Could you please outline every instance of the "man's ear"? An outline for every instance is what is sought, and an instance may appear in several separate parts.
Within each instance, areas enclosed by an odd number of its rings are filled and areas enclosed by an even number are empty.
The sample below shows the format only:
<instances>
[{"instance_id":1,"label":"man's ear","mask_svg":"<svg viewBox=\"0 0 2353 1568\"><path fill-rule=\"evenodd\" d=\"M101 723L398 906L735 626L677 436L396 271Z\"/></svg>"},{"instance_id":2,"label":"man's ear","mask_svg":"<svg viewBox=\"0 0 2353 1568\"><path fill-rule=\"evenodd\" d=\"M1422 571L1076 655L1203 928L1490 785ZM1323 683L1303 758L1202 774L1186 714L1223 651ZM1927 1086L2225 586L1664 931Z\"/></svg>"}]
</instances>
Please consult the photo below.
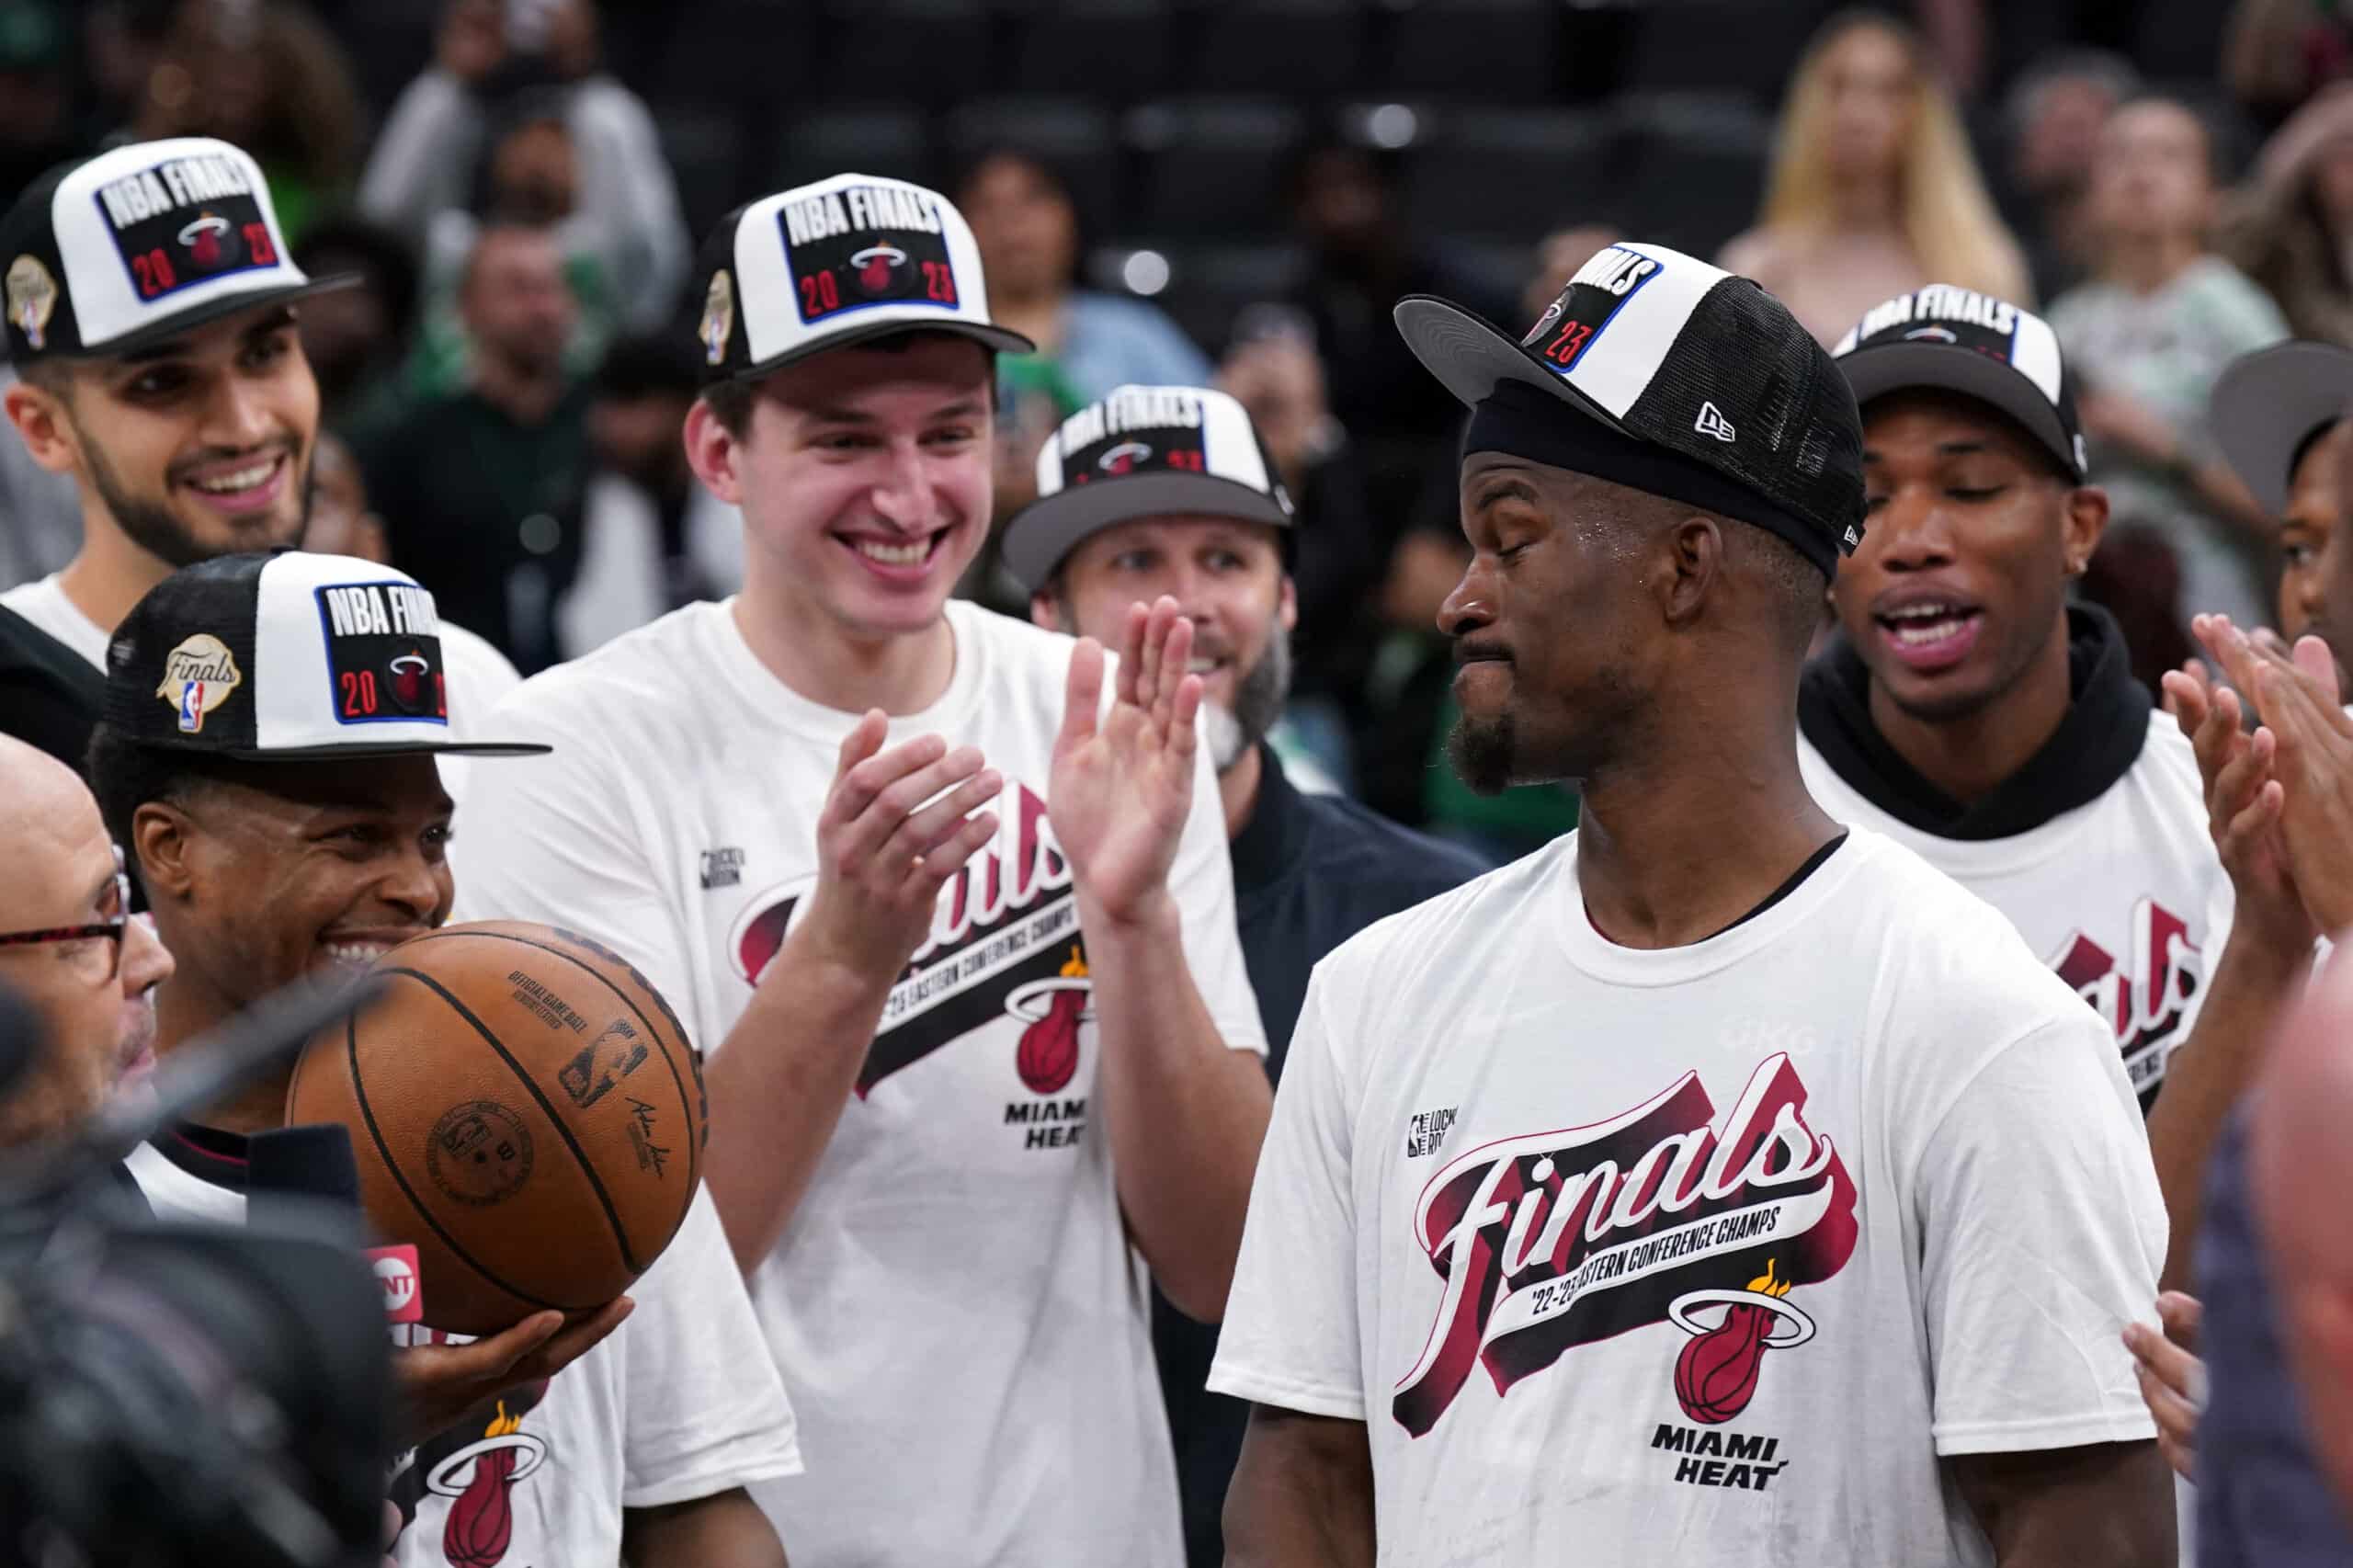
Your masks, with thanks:
<instances>
[{"instance_id":1,"label":"man's ear","mask_svg":"<svg viewBox=\"0 0 2353 1568\"><path fill-rule=\"evenodd\" d=\"M2077 486L2069 493L2063 531L2064 562L2069 577L2081 576L2099 545L2109 518L2109 500L2105 491L2097 486Z\"/></svg>"},{"instance_id":2,"label":"man's ear","mask_svg":"<svg viewBox=\"0 0 2353 1568\"><path fill-rule=\"evenodd\" d=\"M1281 578L1278 609L1279 624L1286 634L1295 632L1298 620L1297 595L1293 578L1287 571Z\"/></svg>"},{"instance_id":3,"label":"man's ear","mask_svg":"<svg viewBox=\"0 0 2353 1568\"><path fill-rule=\"evenodd\" d=\"M131 822L130 852L136 865L140 881L153 903L185 903L192 898L198 879L196 835L193 823L178 807L164 801L151 801L137 807Z\"/></svg>"},{"instance_id":4,"label":"man's ear","mask_svg":"<svg viewBox=\"0 0 2353 1568\"><path fill-rule=\"evenodd\" d=\"M0 404L36 464L49 472L71 475L78 472L82 459L61 395L20 379L0 395Z\"/></svg>"},{"instance_id":5,"label":"man's ear","mask_svg":"<svg viewBox=\"0 0 2353 1568\"><path fill-rule=\"evenodd\" d=\"M688 463L699 481L718 499L740 506L743 492L737 467L740 444L704 399L698 398L688 411L681 434Z\"/></svg>"},{"instance_id":6,"label":"man's ear","mask_svg":"<svg viewBox=\"0 0 2353 1568\"><path fill-rule=\"evenodd\" d=\"M1726 543L1720 523L1706 515L1688 514L1658 531L1656 551L1660 567L1649 585L1656 597L1664 618L1671 624L1682 624L1696 616L1723 570Z\"/></svg>"}]
</instances>

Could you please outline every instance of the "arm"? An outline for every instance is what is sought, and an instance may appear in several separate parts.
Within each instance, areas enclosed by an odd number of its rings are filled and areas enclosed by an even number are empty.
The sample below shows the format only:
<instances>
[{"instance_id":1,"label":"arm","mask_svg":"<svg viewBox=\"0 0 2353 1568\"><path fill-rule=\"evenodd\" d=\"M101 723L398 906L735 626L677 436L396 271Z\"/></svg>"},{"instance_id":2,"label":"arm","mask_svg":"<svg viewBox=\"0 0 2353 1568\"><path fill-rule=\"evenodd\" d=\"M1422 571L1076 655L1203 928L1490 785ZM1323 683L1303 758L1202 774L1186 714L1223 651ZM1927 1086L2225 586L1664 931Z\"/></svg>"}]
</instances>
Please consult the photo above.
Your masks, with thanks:
<instances>
[{"instance_id":1,"label":"arm","mask_svg":"<svg viewBox=\"0 0 2353 1568\"><path fill-rule=\"evenodd\" d=\"M654 122L642 101L620 84L605 77L581 87L571 124L582 145L583 207L596 216L614 266L619 307L631 328L652 331L664 322L691 265L687 223L680 209L675 178L663 153Z\"/></svg>"},{"instance_id":2,"label":"arm","mask_svg":"<svg viewBox=\"0 0 2353 1568\"><path fill-rule=\"evenodd\" d=\"M878 710L866 715L845 741L818 829L819 878L809 904L760 979L753 998L705 1069L711 1123L704 1175L738 1263L746 1270L774 1249L830 1140L877 1029L892 984L928 933L941 887L997 827L995 813L977 811L1003 787L974 747L949 752L944 740L929 735L881 753L888 719Z\"/></svg>"},{"instance_id":3,"label":"arm","mask_svg":"<svg viewBox=\"0 0 2353 1568\"><path fill-rule=\"evenodd\" d=\"M1254 1406L1223 1514L1227 1568L1372 1568L1376 1556L1373 1479L1366 1426L1363 1422L1313 1415L1262 1404Z\"/></svg>"},{"instance_id":4,"label":"arm","mask_svg":"<svg viewBox=\"0 0 2353 1568\"><path fill-rule=\"evenodd\" d=\"M450 0L438 34L435 62L408 85L387 117L358 189L358 207L371 219L399 231L413 244L422 243L427 221L440 209L462 205L483 133L483 114L471 88L499 65L506 53L505 16L495 0Z\"/></svg>"},{"instance_id":5,"label":"arm","mask_svg":"<svg viewBox=\"0 0 2353 1568\"><path fill-rule=\"evenodd\" d=\"M2169 1475L2154 1441L2097 1444L2052 1450L1957 1455L1945 1460L1951 1479L1993 1542L1997 1568L2169 1568L2177 1559L2174 1497Z\"/></svg>"},{"instance_id":6,"label":"arm","mask_svg":"<svg viewBox=\"0 0 2353 1568\"><path fill-rule=\"evenodd\" d=\"M2195 660L2163 681L2179 723L2193 744L2205 790L2211 835L2233 888L2231 925L2188 1039L2169 1061L2165 1089L2147 1119L2151 1149L2170 1221L2170 1246L2160 1283L2177 1290L2186 1284L2200 1220L2205 1172L2224 1117L2255 1078L2272 1021L2305 978L2316 933L2290 869L2279 824L2284 789L2273 777L2277 743L2268 729L2245 734L2236 694L2211 685L2201 665Z\"/></svg>"},{"instance_id":7,"label":"arm","mask_svg":"<svg viewBox=\"0 0 2353 1568\"><path fill-rule=\"evenodd\" d=\"M632 1568L787 1568L786 1554L769 1521L744 1490L738 1488L703 1498L655 1507L623 1510L623 1560Z\"/></svg>"},{"instance_id":8,"label":"arm","mask_svg":"<svg viewBox=\"0 0 2353 1568\"><path fill-rule=\"evenodd\" d=\"M1197 987L1183 939L1185 920L1169 879L1197 789L1199 677L1186 674L1192 629L1165 597L1149 609L1131 605L1115 702L1100 719L1105 653L1089 639L1074 651L1050 785L1049 819L1072 868L1103 1051L1098 1079L1122 1211L1161 1289L1182 1312L1207 1323L1222 1316L1272 1096L1255 1053L1229 1049Z\"/></svg>"}]
</instances>

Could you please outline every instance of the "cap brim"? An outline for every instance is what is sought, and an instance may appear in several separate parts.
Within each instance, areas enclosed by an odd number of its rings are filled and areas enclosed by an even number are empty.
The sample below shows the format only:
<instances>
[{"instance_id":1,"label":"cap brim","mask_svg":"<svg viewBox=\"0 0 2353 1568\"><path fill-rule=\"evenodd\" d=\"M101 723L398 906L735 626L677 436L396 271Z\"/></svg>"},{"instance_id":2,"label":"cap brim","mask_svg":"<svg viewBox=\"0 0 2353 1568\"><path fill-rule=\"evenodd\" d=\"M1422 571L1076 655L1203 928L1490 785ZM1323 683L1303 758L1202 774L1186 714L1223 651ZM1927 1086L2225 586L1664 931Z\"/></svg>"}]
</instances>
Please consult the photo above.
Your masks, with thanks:
<instances>
[{"instance_id":1,"label":"cap brim","mask_svg":"<svg viewBox=\"0 0 2353 1568\"><path fill-rule=\"evenodd\" d=\"M2212 388L2210 409L2211 427L2223 456L2270 517L2277 517L2286 511L2290 466L2302 445L2316 429L2353 414L2353 351L2317 342L2290 342L2245 356L2228 365Z\"/></svg>"},{"instance_id":2,"label":"cap brim","mask_svg":"<svg viewBox=\"0 0 2353 1568\"><path fill-rule=\"evenodd\" d=\"M2003 361L1963 347L1924 342L1900 342L1859 349L1835 361L1845 376L1859 410L1877 398L1907 390L1930 389L1953 392L1990 405L2027 430L2069 474L2080 481L2085 475L2076 460L2073 441L2053 403L2020 372Z\"/></svg>"},{"instance_id":3,"label":"cap brim","mask_svg":"<svg viewBox=\"0 0 2353 1568\"><path fill-rule=\"evenodd\" d=\"M751 365L710 379L711 382L758 379L817 355L892 336L915 333L943 333L968 337L996 353L1034 354L1038 346L1021 334L991 324L954 320L899 320L845 328Z\"/></svg>"},{"instance_id":4,"label":"cap brim","mask_svg":"<svg viewBox=\"0 0 2353 1568\"><path fill-rule=\"evenodd\" d=\"M72 351L52 351L41 358L105 358L140 350L233 315L365 283L364 274L347 273L310 279L299 284L277 286L224 295L153 322L131 333L109 340L101 345Z\"/></svg>"},{"instance_id":5,"label":"cap brim","mask_svg":"<svg viewBox=\"0 0 2353 1568\"><path fill-rule=\"evenodd\" d=\"M1288 528L1294 520L1271 495L1241 483L1208 474L1154 472L1067 488L1032 503L1009 520L1001 540L1004 562L1028 592L1041 588L1072 549L1097 531L1141 517L1201 514Z\"/></svg>"},{"instance_id":6,"label":"cap brim","mask_svg":"<svg viewBox=\"0 0 2353 1568\"><path fill-rule=\"evenodd\" d=\"M1420 362L1466 406L1474 406L1490 397L1498 384L1509 381L1539 388L1620 434L1631 435L1619 419L1558 376L1546 369L1512 337L1472 311L1435 296L1410 295L1398 301L1392 315L1403 338Z\"/></svg>"},{"instance_id":7,"label":"cap brim","mask_svg":"<svg viewBox=\"0 0 2353 1568\"><path fill-rule=\"evenodd\" d=\"M463 742L364 742L286 748L231 747L144 736L134 739L142 746L259 763L377 759L392 756L419 755L491 757L518 757L548 755L555 749L551 744L539 743Z\"/></svg>"}]
</instances>

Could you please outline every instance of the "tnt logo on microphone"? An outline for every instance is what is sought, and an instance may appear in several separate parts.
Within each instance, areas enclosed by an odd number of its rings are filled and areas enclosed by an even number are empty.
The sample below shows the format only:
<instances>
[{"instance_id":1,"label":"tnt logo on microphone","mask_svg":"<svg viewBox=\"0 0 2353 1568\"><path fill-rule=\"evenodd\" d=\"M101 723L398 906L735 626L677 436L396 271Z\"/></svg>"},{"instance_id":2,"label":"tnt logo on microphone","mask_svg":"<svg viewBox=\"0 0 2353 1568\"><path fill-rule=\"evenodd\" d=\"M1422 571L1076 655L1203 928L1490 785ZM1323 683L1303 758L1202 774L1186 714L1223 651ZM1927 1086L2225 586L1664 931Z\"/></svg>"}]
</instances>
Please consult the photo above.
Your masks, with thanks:
<instances>
[{"instance_id":1,"label":"tnt logo on microphone","mask_svg":"<svg viewBox=\"0 0 2353 1568\"><path fill-rule=\"evenodd\" d=\"M372 1271L382 1291L387 1322L397 1324L421 1322L422 1307L417 1253L414 1246L407 1244L369 1249L368 1255Z\"/></svg>"}]
</instances>

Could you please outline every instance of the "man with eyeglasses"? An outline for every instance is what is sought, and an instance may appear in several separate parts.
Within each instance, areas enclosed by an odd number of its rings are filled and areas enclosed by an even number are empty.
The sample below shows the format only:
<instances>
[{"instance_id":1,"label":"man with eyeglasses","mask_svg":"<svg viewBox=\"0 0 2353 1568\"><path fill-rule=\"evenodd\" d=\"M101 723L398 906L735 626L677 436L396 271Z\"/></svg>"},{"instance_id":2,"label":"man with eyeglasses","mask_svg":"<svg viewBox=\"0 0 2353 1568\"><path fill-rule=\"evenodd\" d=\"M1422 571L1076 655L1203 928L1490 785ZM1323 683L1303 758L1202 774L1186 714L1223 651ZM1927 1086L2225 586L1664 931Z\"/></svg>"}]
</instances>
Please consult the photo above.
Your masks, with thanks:
<instances>
[{"instance_id":1,"label":"man with eyeglasses","mask_svg":"<svg viewBox=\"0 0 2353 1568\"><path fill-rule=\"evenodd\" d=\"M151 1064L154 1029L152 994L173 972L173 962L144 922L131 920L119 851L108 840L95 800L72 769L29 744L0 734L0 863L10 868L5 892L0 892L0 984L28 1000L42 1028L34 1060L12 1089L0 1090L0 1148L20 1144L65 1130L97 1109L123 1078ZM13 1054L11 1043L0 1040L0 1063Z\"/></svg>"}]
</instances>

